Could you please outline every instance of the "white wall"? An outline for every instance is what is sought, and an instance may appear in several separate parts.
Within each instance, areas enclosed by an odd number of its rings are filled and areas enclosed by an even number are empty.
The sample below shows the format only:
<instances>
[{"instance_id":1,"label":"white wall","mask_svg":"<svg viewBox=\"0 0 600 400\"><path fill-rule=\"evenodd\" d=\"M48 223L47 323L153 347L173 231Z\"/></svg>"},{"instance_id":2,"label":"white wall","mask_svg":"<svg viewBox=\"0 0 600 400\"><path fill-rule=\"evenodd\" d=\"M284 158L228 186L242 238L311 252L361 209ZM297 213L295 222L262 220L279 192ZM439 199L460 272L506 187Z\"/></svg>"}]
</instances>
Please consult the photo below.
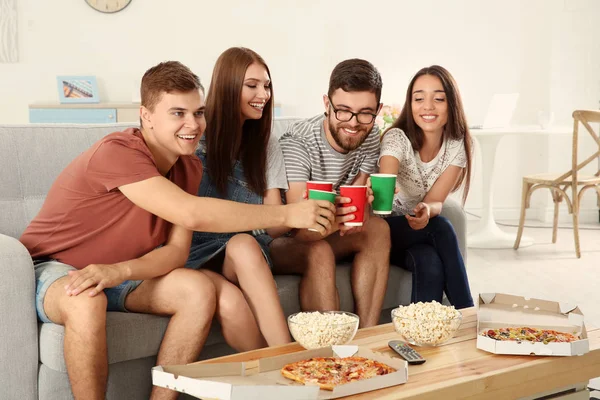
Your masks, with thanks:
<instances>
[{"instance_id":1,"label":"white wall","mask_svg":"<svg viewBox=\"0 0 600 400\"><path fill-rule=\"evenodd\" d=\"M380 69L384 81L383 102L402 103L410 77L421 67L435 63L447 67L459 83L470 123L482 122L492 93L519 91L521 95L513 123L537 123L537 110L550 110L556 113L557 124L570 124L570 114L574 108L598 108L600 87L600 0L506 0L501 2L489 0L433 0L422 2L390 0L374 2L351 0L282 0L205 2L189 0L152 1L135 0L121 13L104 15L89 7L84 0L20 0L18 5L19 19L19 64L0 64L0 123L24 123L28 121L28 103L58 101L55 75L66 74L96 75L99 80L101 101L129 102L145 69L161 61L175 58L190 66L208 86L213 65L219 54L228 47L241 45L254 49L265 58L272 72L276 99L282 103L284 115L310 116L322 110L321 96L326 90L330 71L337 62L350 57L367 58ZM496 216L502 218L516 217L520 201L521 178L524 173L543 172L570 160L570 151L560 139L536 139L512 137L504 140L499 147L495 202ZM476 172L467 208L478 213L481 204L481 171ZM547 194L535 194L536 215L544 218L548 204ZM590 194L586 200L584 213L591 221L598 221L595 201Z\"/></svg>"}]
</instances>

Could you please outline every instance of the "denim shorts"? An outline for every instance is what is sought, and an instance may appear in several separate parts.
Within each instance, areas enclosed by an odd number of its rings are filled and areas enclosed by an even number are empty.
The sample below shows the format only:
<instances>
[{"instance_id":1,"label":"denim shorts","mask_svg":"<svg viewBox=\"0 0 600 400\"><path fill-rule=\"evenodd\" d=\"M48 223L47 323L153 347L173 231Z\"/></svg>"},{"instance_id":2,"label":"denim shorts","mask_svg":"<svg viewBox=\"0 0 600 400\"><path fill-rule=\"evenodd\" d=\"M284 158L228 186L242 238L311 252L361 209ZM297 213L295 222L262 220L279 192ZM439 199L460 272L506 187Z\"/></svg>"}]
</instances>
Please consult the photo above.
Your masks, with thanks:
<instances>
[{"instance_id":1,"label":"denim shorts","mask_svg":"<svg viewBox=\"0 0 600 400\"><path fill-rule=\"evenodd\" d=\"M59 279L68 275L68 271L77 269L69 265L53 260L35 260L34 265L36 280L36 309L39 320L45 323L52 323L44 311L44 299L47 291L50 286ZM142 281L130 281L128 280L115 287L104 289L104 292L107 298L107 311L116 311L127 312L124 305L126 296L132 291L139 286Z\"/></svg>"},{"instance_id":2,"label":"denim shorts","mask_svg":"<svg viewBox=\"0 0 600 400\"><path fill-rule=\"evenodd\" d=\"M194 232L188 259L185 266L188 268L199 269L210 260L225 250L228 242L235 234L221 234L201 232ZM264 234L252 235L256 240L260 247L263 255L269 267L272 269L273 265L270 255L269 244L273 239L268 234Z\"/></svg>"}]
</instances>

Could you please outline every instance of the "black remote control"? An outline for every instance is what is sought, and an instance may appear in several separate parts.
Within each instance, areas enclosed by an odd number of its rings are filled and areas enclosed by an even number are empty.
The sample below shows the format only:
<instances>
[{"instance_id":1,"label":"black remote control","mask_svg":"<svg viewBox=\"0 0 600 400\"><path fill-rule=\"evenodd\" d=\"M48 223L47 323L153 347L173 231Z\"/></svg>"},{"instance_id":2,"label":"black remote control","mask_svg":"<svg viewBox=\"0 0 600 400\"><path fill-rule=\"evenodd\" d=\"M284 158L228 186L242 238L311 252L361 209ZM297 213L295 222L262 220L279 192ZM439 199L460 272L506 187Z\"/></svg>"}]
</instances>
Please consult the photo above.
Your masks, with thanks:
<instances>
[{"instance_id":1,"label":"black remote control","mask_svg":"<svg viewBox=\"0 0 600 400\"><path fill-rule=\"evenodd\" d=\"M422 364L426 361L417 351L412 348L406 343L402 341L397 340L393 340L388 343L390 348L394 350L397 353L409 363L415 365Z\"/></svg>"}]
</instances>

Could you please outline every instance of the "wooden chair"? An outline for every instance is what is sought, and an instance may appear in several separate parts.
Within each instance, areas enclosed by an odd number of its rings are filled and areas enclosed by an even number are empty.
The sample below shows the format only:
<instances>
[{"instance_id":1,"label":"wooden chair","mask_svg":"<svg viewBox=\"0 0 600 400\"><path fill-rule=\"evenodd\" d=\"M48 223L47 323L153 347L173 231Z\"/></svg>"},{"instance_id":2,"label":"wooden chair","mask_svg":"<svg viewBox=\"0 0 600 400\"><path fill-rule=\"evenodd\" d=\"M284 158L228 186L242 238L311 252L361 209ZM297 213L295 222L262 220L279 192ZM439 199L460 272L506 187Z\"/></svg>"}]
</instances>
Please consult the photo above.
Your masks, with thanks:
<instances>
[{"instance_id":1,"label":"wooden chair","mask_svg":"<svg viewBox=\"0 0 600 400\"><path fill-rule=\"evenodd\" d=\"M574 121L572 144L572 169L563 174L553 174L549 173L525 176L523 179L522 200L520 219L517 237L513 248L518 250L523 232L526 210L530 205L531 194L536 190L542 188L548 188L551 192L554 204L554 211L552 243L556 243L559 207L561 201L565 199L569 212L573 217L573 227L576 256L580 258L580 253L579 230L578 232L580 203L584 192L591 188L596 189L600 208L600 167L594 175L579 175L580 170L594 160L600 159L600 141L599 134L591 127L590 123L600 123L600 111L590 110L576 110L572 113ZM597 144L594 148L598 150L579 164L578 159L579 122L583 125ZM571 190L571 199L567 193L569 186Z\"/></svg>"}]
</instances>

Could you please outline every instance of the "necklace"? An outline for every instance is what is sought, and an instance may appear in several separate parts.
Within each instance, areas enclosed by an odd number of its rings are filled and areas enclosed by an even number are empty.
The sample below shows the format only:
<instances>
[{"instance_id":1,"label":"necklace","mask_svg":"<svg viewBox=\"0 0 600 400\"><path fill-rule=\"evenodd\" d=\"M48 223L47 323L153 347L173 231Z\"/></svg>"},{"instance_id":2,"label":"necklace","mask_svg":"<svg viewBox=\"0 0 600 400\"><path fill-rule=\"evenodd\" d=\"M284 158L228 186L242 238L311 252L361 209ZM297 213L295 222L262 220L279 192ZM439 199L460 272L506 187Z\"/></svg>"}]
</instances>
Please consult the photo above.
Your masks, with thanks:
<instances>
[{"instance_id":1,"label":"necklace","mask_svg":"<svg viewBox=\"0 0 600 400\"><path fill-rule=\"evenodd\" d=\"M433 159L430 162L434 160L438 156L440 152L442 152L441 156L437 161L434 167L430 169L428 173L424 174L424 162L421 160L419 152L419 162L417 166L421 179L422 186L426 192L430 189L428 182L433 173L438 175L438 178L441 171L440 165L444 165L445 161L447 157L447 152L445 148L445 142L444 142Z\"/></svg>"}]
</instances>

